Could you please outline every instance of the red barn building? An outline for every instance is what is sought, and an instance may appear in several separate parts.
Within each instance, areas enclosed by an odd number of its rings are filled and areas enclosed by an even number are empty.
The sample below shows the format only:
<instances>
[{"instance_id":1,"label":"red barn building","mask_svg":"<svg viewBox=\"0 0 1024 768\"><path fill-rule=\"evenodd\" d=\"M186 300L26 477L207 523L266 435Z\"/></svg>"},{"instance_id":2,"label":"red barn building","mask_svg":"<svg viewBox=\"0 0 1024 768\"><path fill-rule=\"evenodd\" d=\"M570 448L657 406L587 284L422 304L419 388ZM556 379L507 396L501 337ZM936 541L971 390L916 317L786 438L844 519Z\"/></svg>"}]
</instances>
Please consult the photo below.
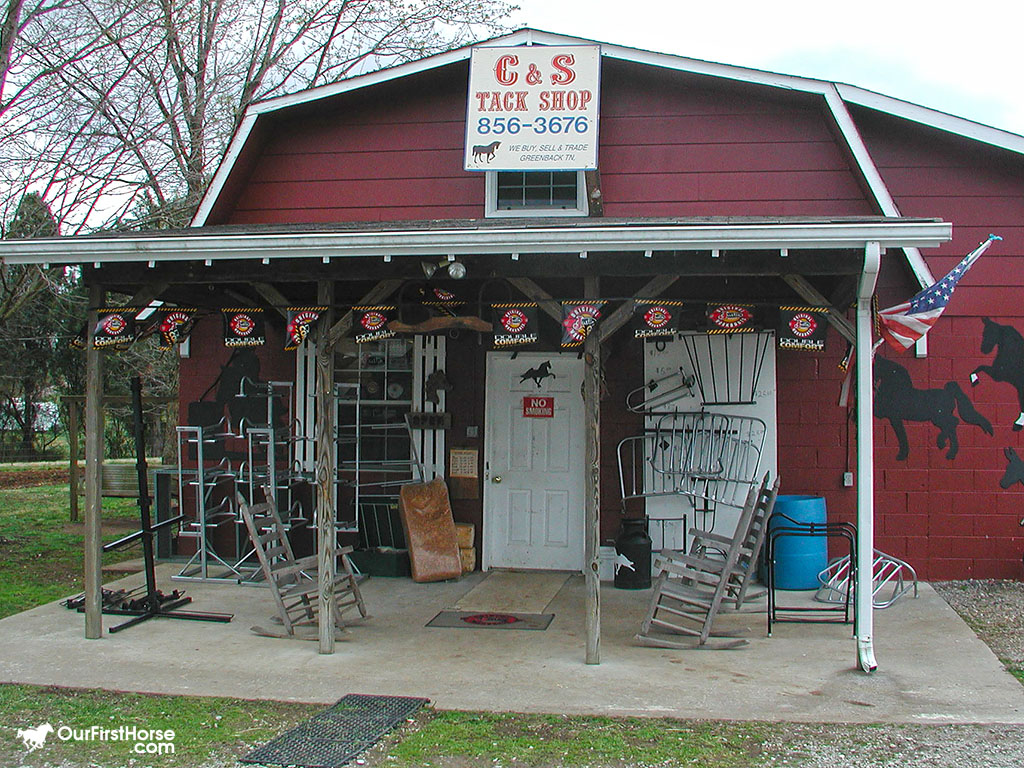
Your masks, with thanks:
<instances>
[{"instance_id":1,"label":"red barn building","mask_svg":"<svg viewBox=\"0 0 1024 768\"><path fill-rule=\"evenodd\" d=\"M331 489L342 529L380 534L377 515L410 461L449 481L455 520L474 523L482 566L592 571L619 531L624 505L623 439L655 429L667 410L706 410L761 419L767 428L758 471L778 473L783 493L822 496L831 518L870 525L872 486L875 547L909 562L927 579L1022 577L1020 416L1024 406L1024 319L1018 294L1024 281L1024 137L853 87L600 44L597 120L584 125L596 142L597 167L544 170L490 166L486 146L467 147L467 107L483 108L491 133L523 156L566 151L568 135L542 137L511 121L520 105L467 91L471 49L464 49L254 105L247 114L189 231L3 243L0 252L11 261L80 263L95 288L197 309L197 322L181 361L181 422L231 376L280 384L295 445L277 471L314 471L315 402L315 361L321 360L337 403L333 457L344 483ZM934 331L907 352L881 347L875 377L892 370L912 387L876 406L894 417L873 419L839 403L847 341L859 340L858 355L866 362L872 293L881 308L900 303L944 274L992 232L1002 237L964 278ZM730 513L695 503L680 509L649 499L646 507L666 545L682 546L686 524L730 525ZM823 351L779 346L780 306L824 307L811 317L831 325ZM492 305L537 305L535 345L504 348L478 324L494 322ZM223 308L260 309L267 322L265 346L226 348L220 316ZM686 318L676 334L639 339L628 322L644 299L672 302ZM602 317L585 343L562 346L562 301L600 302ZM330 307L299 351L283 351L285 307ZM368 306L393 307L399 335L361 345L349 337ZM707 305L749 306L754 333L707 334ZM590 46L590 41L525 29L481 46Z\"/></svg>"}]
</instances>

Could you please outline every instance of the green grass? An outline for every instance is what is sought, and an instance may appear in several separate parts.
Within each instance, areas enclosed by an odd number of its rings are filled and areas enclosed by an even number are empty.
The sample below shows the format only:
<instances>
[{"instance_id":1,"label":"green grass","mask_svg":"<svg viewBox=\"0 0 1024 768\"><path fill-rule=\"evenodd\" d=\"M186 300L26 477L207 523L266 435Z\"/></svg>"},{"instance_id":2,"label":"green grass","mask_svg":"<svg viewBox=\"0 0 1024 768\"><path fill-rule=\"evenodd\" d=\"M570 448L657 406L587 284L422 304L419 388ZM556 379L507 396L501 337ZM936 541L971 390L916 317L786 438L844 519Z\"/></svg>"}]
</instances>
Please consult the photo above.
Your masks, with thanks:
<instances>
[{"instance_id":1,"label":"green grass","mask_svg":"<svg viewBox=\"0 0 1024 768\"><path fill-rule=\"evenodd\" d=\"M82 591L83 555L83 536L81 524L69 524L69 490L65 485L0 489L0 618ZM105 536L105 540L112 540L133 530L126 524L137 516L137 505L133 499L103 499L103 520L119 520L127 523L116 532ZM136 545L104 555L103 563L107 563L139 557L141 549Z\"/></svg>"},{"instance_id":2,"label":"green grass","mask_svg":"<svg viewBox=\"0 0 1024 768\"><path fill-rule=\"evenodd\" d=\"M103 766L111 768L133 764L192 768L218 759L229 763L324 708L316 705L201 697L164 696L19 685L0 685L0 720L5 728L0 743L0 764L7 766ZM174 754L151 756L130 754L131 744L117 741L61 741L54 733L48 737L44 748L30 755L14 736L15 729L34 727L47 722L58 728L88 729L95 724L112 730L121 726L174 731Z\"/></svg>"},{"instance_id":3,"label":"green grass","mask_svg":"<svg viewBox=\"0 0 1024 768\"><path fill-rule=\"evenodd\" d=\"M414 728L398 734L385 745L386 755L380 764L400 768L459 765L586 766L628 766L632 767L691 765L707 768L726 768L758 764L763 726L756 724L696 722L679 720L453 712L427 712Z\"/></svg>"},{"instance_id":4,"label":"green grass","mask_svg":"<svg viewBox=\"0 0 1024 768\"><path fill-rule=\"evenodd\" d=\"M550 768L584 766L741 768L764 764L765 724L719 723L652 719L427 711L389 737L365 757L370 765L404 768L510 765ZM319 705L198 697L145 695L21 685L0 685L0 716L10 729L35 727L43 723L85 730L95 725L111 729L126 726L174 731L174 755L141 758L136 764L192 768L232 761L325 708ZM43 749L29 756L16 739L0 738L0 765L59 766L66 768L130 765L130 745L113 741L62 741L51 733Z\"/></svg>"}]
</instances>

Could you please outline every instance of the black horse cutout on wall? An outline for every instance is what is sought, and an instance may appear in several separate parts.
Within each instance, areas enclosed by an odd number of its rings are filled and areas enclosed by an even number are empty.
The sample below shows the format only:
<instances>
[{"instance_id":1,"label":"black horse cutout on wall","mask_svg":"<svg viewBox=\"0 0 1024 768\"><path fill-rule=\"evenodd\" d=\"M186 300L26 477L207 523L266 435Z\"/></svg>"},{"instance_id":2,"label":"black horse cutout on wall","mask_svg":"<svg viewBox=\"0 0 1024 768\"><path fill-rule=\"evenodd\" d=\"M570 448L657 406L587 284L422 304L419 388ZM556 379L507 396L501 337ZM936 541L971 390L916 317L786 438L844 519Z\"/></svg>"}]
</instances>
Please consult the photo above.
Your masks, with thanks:
<instances>
[{"instance_id":1,"label":"black horse cutout on wall","mask_svg":"<svg viewBox=\"0 0 1024 768\"><path fill-rule=\"evenodd\" d=\"M1016 452L1013 447L1005 447L1004 452L1008 462L1004 475L1000 481L1000 488L1007 489L1018 482L1024 485L1024 461ZM1019 522L1019 526L1024 526L1024 517Z\"/></svg>"},{"instance_id":2,"label":"black horse cutout on wall","mask_svg":"<svg viewBox=\"0 0 1024 768\"><path fill-rule=\"evenodd\" d=\"M1013 485L1018 482L1024 485L1024 461L1016 452L1013 447L1006 447L1004 450L1004 455L1007 459L1008 463L1003 476L1000 481L1000 487L1004 489L1008 489Z\"/></svg>"},{"instance_id":3,"label":"black horse cutout on wall","mask_svg":"<svg viewBox=\"0 0 1024 768\"><path fill-rule=\"evenodd\" d=\"M1011 383L1017 392L1020 413L1013 425L1013 431L1021 431L1024 427L1024 338L1014 327L997 323L987 317L982 319L984 326L981 344L981 352L987 354L997 347L996 355L991 365L983 365L976 368L970 375L971 386L976 386L979 382L979 373L985 373L994 381Z\"/></svg>"},{"instance_id":4,"label":"black horse cutout on wall","mask_svg":"<svg viewBox=\"0 0 1024 768\"><path fill-rule=\"evenodd\" d=\"M963 421L979 427L989 435L993 434L992 424L978 412L957 383L951 380L941 389L915 389L908 370L892 360L879 357L874 360L874 416L888 420L898 439L899 448L896 459L901 461L907 459L909 448L904 421L931 421L939 430L936 443L938 448L943 449L948 444L947 459L951 460L956 457L959 447L957 436L958 414Z\"/></svg>"}]
</instances>

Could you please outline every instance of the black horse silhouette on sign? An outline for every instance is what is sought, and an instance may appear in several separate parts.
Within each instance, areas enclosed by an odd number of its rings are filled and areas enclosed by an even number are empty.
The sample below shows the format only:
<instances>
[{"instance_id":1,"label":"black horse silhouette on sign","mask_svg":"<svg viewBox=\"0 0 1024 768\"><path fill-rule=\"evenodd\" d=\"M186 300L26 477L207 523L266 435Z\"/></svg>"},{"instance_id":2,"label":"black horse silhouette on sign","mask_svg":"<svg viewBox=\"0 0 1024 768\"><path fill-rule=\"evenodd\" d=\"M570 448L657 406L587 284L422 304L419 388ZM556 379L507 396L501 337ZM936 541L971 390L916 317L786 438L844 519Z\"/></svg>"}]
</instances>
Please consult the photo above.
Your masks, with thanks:
<instances>
[{"instance_id":1,"label":"black horse silhouette on sign","mask_svg":"<svg viewBox=\"0 0 1024 768\"><path fill-rule=\"evenodd\" d=\"M959 447L957 436L958 414L963 421L979 427L989 435L993 434L992 424L978 412L957 383L953 381L947 383L943 389L916 389L906 368L888 359L879 357L874 360L874 416L888 420L898 439L899 448L896 460L906 460L909 450L904 421L929 421L939 428L936 445L941 449L949 445L946 458L951 460L956 457Z\"/></svg>"},{"instance_id":2,"label":"black horse silhouette on sign","mask_svg":"<svg viewBox=\"0 0 1024 768\"><path fill-rule=\"evenodd\" d=\"M535 368L529 369L521 375L520 383L524 382L528 379L532 379L539 388L543 379L548 378L556 378L556 376L551 370L551 364L549 360L541 363Z\"/></svg>"},{"instance_id":3,"label":"black horse silhouette on sign","mask_svg":"<svg viewBox=\"0 0 1024 768\"><path fill-rule=\"evenodd\" d=\"M1013 425L1013 431L1021 431L1024 427L1024 338L1014 327L997 323L986 317L983 321L984 327L980 351L985 354L990 353L994 348L998 348L991 365L978 366L970 375L971 386L976 386L979 382L979 373L985 373L994 381L1011 383L1017 392L1020 413Z\"/></svg>"},{"instance_id":4,"label":"black horse silhouette on sign","mask_svg":"<svg viewBox=\"0 0 1024 768\"><path fill-rule=\"evenodd\" d=\"M472 154L474 162L478 162L484 158L489 162L494 159L496 150L500 146L501 142L499 141L494 141L487 145L474 145L472 148Z\"/></svg>"}]
</instances>

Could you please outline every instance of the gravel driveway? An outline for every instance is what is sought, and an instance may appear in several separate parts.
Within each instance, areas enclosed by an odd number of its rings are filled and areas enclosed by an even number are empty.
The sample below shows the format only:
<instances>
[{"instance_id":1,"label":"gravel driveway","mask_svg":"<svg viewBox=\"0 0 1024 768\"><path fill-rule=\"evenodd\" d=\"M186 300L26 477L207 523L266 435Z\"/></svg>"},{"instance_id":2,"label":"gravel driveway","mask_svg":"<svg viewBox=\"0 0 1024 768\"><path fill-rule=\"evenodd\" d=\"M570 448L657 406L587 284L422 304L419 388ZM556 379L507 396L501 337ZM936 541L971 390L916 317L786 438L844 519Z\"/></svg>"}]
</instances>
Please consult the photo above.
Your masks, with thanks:
<instances>
[{"instance_id":1,"label":"gravel driveway","mask_svg":"<svg viewBox=\"0 0 1024 768\"><path fill-rule=\"evenodd\" d=\"M1021 768L1024 764L1024 726L990 725L883 725L873 726L780 724L778 732L764 747L771 765L798 768ZM935 589L1009 668L1024 669L1024 583L1007 581L972 581L932 583ZM934 674L942 674L942 667L937 667Z\"/></svg>"}]
</instances>

